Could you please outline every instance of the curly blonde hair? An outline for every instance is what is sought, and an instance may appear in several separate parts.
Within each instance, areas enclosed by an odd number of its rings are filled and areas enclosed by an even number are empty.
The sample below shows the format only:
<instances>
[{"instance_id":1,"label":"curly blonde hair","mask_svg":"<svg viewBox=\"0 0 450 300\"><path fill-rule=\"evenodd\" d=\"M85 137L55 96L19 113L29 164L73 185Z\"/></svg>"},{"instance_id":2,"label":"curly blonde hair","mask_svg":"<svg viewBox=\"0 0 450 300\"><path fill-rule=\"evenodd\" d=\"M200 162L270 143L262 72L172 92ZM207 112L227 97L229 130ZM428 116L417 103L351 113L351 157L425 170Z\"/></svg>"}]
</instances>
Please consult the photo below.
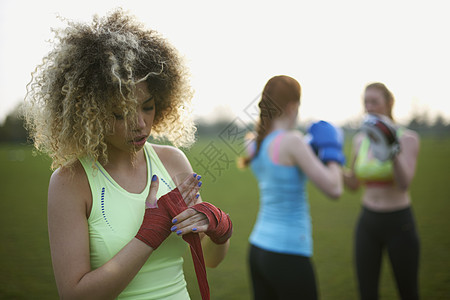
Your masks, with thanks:
<instances>
[{"instance_id":1,"label":"curly blonde hair","mask_svg":"<svg viewBox=\"0 0 450 300\"><path fill-rule=\"evenodd\" d=\"M64 29L53 30L55 36L53 49L36 68L28 85L24 108L24 115L27 128L36 148L52 157L52 168L69 165L80 157L87 156L105 163L108 161L105 136L113 131L113 110L122 112L127 126L133 126L137 118L136 84L145 81L155 101L156 111L151 135L157 139L166 139L176 146L190 146L194 141L195 126L191 117L190 105L193 93L188 80L189 74L179 53L163 38L155 31L145 29L143 25L121 9L117 9L104 17L94 16L91 25L65 20L68 26Z\"/></svg>"}]
</instances>

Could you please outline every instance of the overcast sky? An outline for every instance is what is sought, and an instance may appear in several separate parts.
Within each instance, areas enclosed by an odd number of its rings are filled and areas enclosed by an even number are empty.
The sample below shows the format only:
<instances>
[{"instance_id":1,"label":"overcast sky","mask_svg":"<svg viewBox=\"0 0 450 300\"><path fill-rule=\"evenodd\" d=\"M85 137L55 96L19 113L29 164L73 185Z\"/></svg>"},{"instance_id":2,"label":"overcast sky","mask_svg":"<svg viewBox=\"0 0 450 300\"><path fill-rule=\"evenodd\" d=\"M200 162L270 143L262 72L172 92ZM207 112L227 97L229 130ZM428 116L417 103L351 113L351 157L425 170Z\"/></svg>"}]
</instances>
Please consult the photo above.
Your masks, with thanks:
<instances>
[{"instance_id":1,"label":"overcast sky","mask_svg":"<svg viewBox=\"0 0 450 300\"><path fill-rule=\"evenodd\" d=\"M55 18L57 14L80 21L89 21L94 14L102 15L119 5L130 11L149 27L158 31L173 43L186 58L192 73L192 84L195 90L194 109L197 117L216 118L218 112L246 119L245 110L256 98L269 78L282 74L289 75L301 82L303 93L299 119L308 120L326 119L339 125L349 119L358 118L362 113L361 93L368 82L381 81L391 89L397 99L393 115L400 121L407 121L412 113L427 111L430 116L440 114L450 120L450 20L446 1L332 1L131 1L97 0L59 1L41 0L37 1L11 0L0 0L0 122L23 98L31 72L50 48L46 41L52 37L50 28L65 25Z\"/></svg>"}]
</instances>

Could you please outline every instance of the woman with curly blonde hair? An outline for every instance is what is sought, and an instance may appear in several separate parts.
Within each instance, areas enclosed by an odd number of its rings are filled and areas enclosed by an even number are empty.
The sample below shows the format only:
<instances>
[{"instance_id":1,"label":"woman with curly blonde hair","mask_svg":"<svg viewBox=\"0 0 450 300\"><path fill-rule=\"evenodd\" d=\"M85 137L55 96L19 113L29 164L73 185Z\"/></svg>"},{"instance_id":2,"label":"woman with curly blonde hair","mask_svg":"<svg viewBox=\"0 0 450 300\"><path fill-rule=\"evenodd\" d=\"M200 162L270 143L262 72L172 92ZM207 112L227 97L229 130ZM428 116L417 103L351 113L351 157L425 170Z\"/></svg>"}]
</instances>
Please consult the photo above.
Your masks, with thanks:
<instances>
[{"instance_id":1,"label":"woman with curly blonde hair","mask_svg":"<svg viewBox=\"0 0 450 300\"><path fill-rule=\"evenodd\" d=\"M229 217L213 205L203 201L198 193L201 183L183 152L175 147L150 144L147 140L150 136L167 139L175 146L188 146L193 143L195 128L189 110L192 93L188 80L188 73L177 51L155 31L146 29L131 16L119 9L101 18L96 15L90 24L67 21L67 28L55 31L54 48L36 69L28 88L24 112L30 134L37 149L46 153L53 159L52 168L56 170L50 178L48 198L48 219L51 254L57 287L61 298L80 299L120 298L125 299L189 299L182 267L186 244L177 235L190 242L203 299L210 298L204 266L215 267L222 261L228 250L232 227Z\"/></svg>"}]
</instances>

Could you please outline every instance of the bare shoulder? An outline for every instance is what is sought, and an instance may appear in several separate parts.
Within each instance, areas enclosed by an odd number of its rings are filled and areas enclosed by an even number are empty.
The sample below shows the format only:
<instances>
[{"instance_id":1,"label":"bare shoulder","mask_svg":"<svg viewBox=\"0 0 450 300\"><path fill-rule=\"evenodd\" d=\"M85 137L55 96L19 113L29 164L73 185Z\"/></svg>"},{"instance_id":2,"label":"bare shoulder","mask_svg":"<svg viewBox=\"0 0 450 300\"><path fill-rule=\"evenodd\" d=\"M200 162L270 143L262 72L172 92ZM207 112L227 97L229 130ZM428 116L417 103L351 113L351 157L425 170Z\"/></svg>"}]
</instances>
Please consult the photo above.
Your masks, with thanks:
<instances>
[{"instance_id":1,"label":"bare shoulder","mask_svg":"<svg viewBox=\"0 0 450 300\"><path fill-rule=\"evenodd\" d=\"M187 160L186 156L183 151L177 148L172 146L166 145L151 144L151 145L157 154L160 159L165 163L166 160Z\"/></svg>"},{"instance_id":2,"label":"bare shoulder","mask_svg":"<svg viewBox=\"0 0 450 300\"><path fill-rule=\"evenodd\" d=\"M50 188L55 189L75 187L81 187L85 183L87 183L87 178L81 163L78 161L72 165L67 167L61 167L54 171L50 179Z\"/></svg>"},{"instance_id":3,"label":"bare shoulder","mask_svg":"<svg viewBox=\"0 0 450 300\"><path fill-rule=\"evenodd\" d=\"M51 175L48 194L48 203L49 207L53 206L63 208L72 207L75 205L79 207L82 206L85 208L90 207L91 193L89 183L83 167L79 161L78 161L69 167L63 167L59 168Z\"/></svg>"},{"instance_id":4,"label":"bare shoulder","mask_svg":"<svg viewBox=\"0 0 450 300\"><path fill-rule=\"evenodd\" d=\"M287 131L284 136L281 142L280 149L280 162L287 165L291 165L295 164L296 159L294 158L301 156L301 154L308 150L306 148L310 148L305 140L305 136L301 132L296 130Z\"/></svg>"},{"instance_id":5,"label":"bare shoulder","mask_svg":"<svg viewBox=\"0 0 450 300\"><path fill-rule=\"evenodd\" d=\"M246 133L244 137L244 140L249 141L255 140L257 136L256 135L254 132L250 131Z\"/></svg>"},{"instance_id":6,"label":"bare shoulder","mask_svg":"<svg viewBox=\"0 0 450 300\"><path fill-rule=\"evenodd\" d=\"M420 137L418 133L414 131L409 129L405 129L403 133L400 138L400 143L407 146L409 148L415 148L415 149L419 147L420 139Z\"/></svg>"},{"instance_id":7,"label":"bare shoulder","mask_svg":"<svg viewBox=\"0 0 450 300\"><path fill-rule=\"evenodd\" d=\"M291 130L286 132L283 138L283 142L287 143L288 144L297 144L304 143L304 134L299 131L295 130Z\"/></svg>"},{"instance_id":8,"label":"bare shoulder","mask_svg":"<svg viewBox=\"0 0 450 300\"><path fill-rule=\"evenodd\" d=\"M172 146L164 145L151 144L156 153L171 177L172 177L177 185L180 181L180 180L184 179L187 174L193 172L191 165L187 157L183 151L177 148Z\"/></svg>"},{"instance_id":9,"label":"bare shoulder","mask_svg":"<svg viewBox=\"0 0 450 300\"><path fill-rule=\"evenodd\" d=\"M405 129L401 137L403 140L403 138L408 139L412 141L417 141L417 143L420 139L420 137L418 133L417 132L410 129Z\"/></svg>"}]
</instances>

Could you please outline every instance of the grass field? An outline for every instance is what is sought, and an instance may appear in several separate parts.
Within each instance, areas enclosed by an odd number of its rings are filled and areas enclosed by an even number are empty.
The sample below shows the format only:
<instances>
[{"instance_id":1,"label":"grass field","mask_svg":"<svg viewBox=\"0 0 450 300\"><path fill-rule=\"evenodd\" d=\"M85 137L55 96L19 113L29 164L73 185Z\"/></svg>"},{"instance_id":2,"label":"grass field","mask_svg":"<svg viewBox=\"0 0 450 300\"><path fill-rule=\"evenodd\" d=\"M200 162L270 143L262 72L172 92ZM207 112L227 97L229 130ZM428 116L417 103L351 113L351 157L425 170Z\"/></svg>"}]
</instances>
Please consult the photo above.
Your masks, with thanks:
<instances>
[{"instance_id":1,"label":"grass field","mask_svg":"<svg viewBox=\"0 0 450 300\"><path fill-rule=\"evenodd\" d=\"M0 299L58 299L50 261L46 219L46 202L48 181L51 173L48 159L42 156L32 156L31 147L2 145L0 149ZM249 170L243 171L236 169L234 161L236 155L221 139L199 141L193 148L186 152L195 170L203 175L202 197L206 201L212 202L230 214L234 224L234 231L229 252L223 263L217 269L208 269L208 279L210 284L212 299L251 299L247 263L248 238L258 210L258 194L256 182ZM423 138L416 176L411 187L413 206L421 242L420 281L420 292L422 299L450 299L450 139L442 140ZM326 199L311 184L308 188L313 222L314 252L313 258L321 299L357 299L352 259L353 231L360 208L360 192L354 193L346 192L338 201ZM390 267L385 256L380 285L380 299L398 299ZM192 299L200 299L189 253L186 257L186 275ZM346 143L346 154L350 152Z\"/></svg>"}]
</instances>

